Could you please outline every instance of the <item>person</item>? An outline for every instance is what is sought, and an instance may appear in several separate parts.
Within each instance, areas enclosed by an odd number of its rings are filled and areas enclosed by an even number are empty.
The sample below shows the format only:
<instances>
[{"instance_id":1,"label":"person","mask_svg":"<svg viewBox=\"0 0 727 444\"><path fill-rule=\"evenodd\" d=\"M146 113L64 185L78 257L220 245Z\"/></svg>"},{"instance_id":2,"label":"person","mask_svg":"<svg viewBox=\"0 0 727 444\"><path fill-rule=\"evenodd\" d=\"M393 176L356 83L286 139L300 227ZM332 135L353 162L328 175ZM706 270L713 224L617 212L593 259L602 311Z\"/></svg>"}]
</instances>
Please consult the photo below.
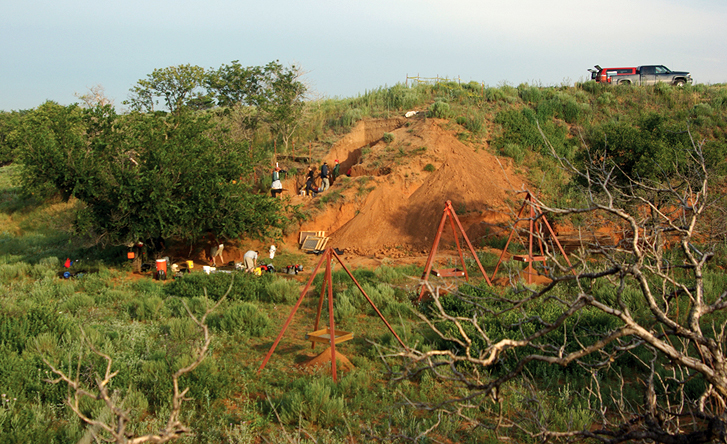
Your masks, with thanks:
<instances>
[{"instance_id":1,"label":"person","mask_svg":"<svg viewBox=\"0 0 727 444\"><path fill-rule=\"evenodd\" d=\"M280 176L281 169L276 165L272 174L271 194L273 198L274 198L281 194L283 190L282 181L281 183Z\"/></svg>"},{"instance_id":2,"label":"person","mask_svg":"<svg viewBox=\"0 0 727 444\"><path fill-rule=\"evenodd\" d=\"M213 261L213 265L216 266L216 257L220 256L222 263L223 264L224 264L224 260L222 255L224 247L224 245L220 243L220 244L212 246L211 249L211 256Z\"/></svg>"},{"instance_id":3,"label":"person","mask_svg":"<svg viewBox=\"0 0 727 444\"><path fill-rule=\"evenodd\" d=\"M243 258L245 270L247 272L253 272L256 267L256 263L258 258L258 252L253 250L249 250L244 254Z\"/></svg>"},{"instance_id":4,"label":"person","mask_svg":"<svg viewBox=\"0 0 727 444\"><path fill-rule=\"evenodd\" d=\"M269 255L271 260L274 259L275 254L277 249L276 249L275 245L271 245L269 251Z\"/></svg>"},{"instance_id":5,"label":"person","mask_svg":"<svg viewBox=\"0 0 727 444\"><path fill-rule=\"evenodd\" d=\"M314 178L309 176L306 182L305 190L307 195L311 197L313 197L316 195L317 189L314 185Z\"/></svg>"},{"instance_id":6,"label":"person","mask_svg":"<svg viewBox=\"0 0 727 444\"><path fill-rule=\"evenodd\" d=\"M335 165L332 172L331 179L334 182L340 174L340 166L339 161L337 158L335 161Z\"/></svg>"},{"instance_id":7,"label":"person","mask_svg":"<svg viewBox=\"0 0 727 444\"><path fill-rule=\"evenodd\" d=\"M326 161L324 161L322 166L321 167L320 171L321 181L322 179L321 188L321 192L325 191L329 188L330 184L329 179L329 168Z\"/></svg>"}]
</instances>

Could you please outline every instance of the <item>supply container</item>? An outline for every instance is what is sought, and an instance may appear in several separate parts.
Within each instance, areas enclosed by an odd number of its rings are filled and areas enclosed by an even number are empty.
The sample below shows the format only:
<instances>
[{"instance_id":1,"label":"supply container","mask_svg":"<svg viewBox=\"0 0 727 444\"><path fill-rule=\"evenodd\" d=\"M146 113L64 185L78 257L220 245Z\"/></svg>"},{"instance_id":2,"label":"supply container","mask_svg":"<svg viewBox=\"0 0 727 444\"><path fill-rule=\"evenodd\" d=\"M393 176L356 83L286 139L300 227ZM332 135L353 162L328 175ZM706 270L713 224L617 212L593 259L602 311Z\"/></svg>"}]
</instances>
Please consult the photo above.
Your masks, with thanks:
<instances>
[{"instance_id":1,"label":"supply container","mask_svg":"<svg viewBox=\"0 0 727 444\"><path fill-rule=\"evenodd\" d=\"M167 260L165 259L157 259L156 262L156 270L159 271L164 271L166 274L167 270Z\"/></svg>"}]
</instances>

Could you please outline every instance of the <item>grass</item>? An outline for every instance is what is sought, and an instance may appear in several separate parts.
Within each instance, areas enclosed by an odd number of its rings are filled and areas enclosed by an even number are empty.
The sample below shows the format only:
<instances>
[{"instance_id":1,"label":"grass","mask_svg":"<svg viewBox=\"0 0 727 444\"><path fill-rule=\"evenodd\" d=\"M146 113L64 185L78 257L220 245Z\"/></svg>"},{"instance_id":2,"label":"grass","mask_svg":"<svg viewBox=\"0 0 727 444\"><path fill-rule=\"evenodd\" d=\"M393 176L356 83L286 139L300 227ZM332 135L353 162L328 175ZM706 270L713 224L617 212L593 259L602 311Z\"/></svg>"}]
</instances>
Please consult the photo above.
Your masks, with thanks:
<instances>
[{"instance_id":1,"label":"grass","mask_svg":"<svg viewBox=\"0 0 727 444\"><path fill-rule=\"evenodd\" d=\"M79 365L81 326L95 345L114 358L114 388L135 420L132 431L139 432L161 428L169 405L169 375L187 360L199 337L182 302L199 315L210 301L218 300L230 285L231 276L194 274L179 281L159 282L131 277L120 260L122 249L94 249L72 232L76 202L40 201L22 194L16 184L17 166L0 167L0 394L0 434L5 442L79 442L86 429L64 405L67 387L47 383L48 375L43 356L66 367ZM284 277L236 275L231 295L208 320L214 335L210 354L203 366L183 381L191 399L181 417L196 431L178 442L247 442L288 440L328 442L390 441L394 432L416 437L436 423L439 416L407 408L408 402L439 402L464 391L427 374L390 386L387 373L402 363L392 360L388 369L381 361L382 347L396 342L355 286L337 270L334 275L336 323L355 332L354 340L340 345L340 351L350 357L357 369L341 372L341 380L334 384L326 373L301 369L301 364L316 353L304 336L313 329L321 283L305 298L267 366L258 374L258 368L300 295L301 285ZM362 118L400 115L402 110L427 108L434 117L456 116L464 139L484 138L497 152L513 158L545 195L557 196L559 204L576 205L582 197L576 188L561 187L569 181L549 159L535 122L539 123L559 153L574 159L579 142L576 126L591 127L615 120L637 121L645 110L659 109L669 121L689 118L695 133L721 145L727 104L727 90L723 85L670 88L609 88L589 82L571 88L449 83L408 87L401 85L373 90L355 98L307 103L307 117L296 136L299 142L317 141L315 158L320 158L337 138ZM527 390L528 379L504 387L502 408L506 418L526 418L536 394L543 401L543 421L557 429L586 427L592 419L578 394L585 376L576 369L534 364L528 368L530 381L552 381L538 393ZM383 266L373 270L356 270L356 278L404 341L425 349L449 346L435 338L411 315L411 277L421 276L421 268ZM550 323L559 316L557 298L569 295L567 288L543 305L523 305L518 313L480 317L482 327L493 340L533 332L533 321L521 322L523 313ZM491 431L444 414L435 437L441 442L497 442ZM586 332L610 330L614 322L586 309L577 320ZM78 259L93 272L76 279L60 279L57 274L66 258ZM372 190L371 177L340 178L361 197ZM484 420L496 419L499 406L483 403L472 408ZM79 367L89 378L101 363L85 353ZM634 313L641 311L636 292L626 289L622 302ZM630 361L616 361L613 367L629 369L648 359L638 349ZM725 287L721 271L709 271L706 290ZM392 138L392 155L423 154L427 149L397 146ZM451 313L472 314L472 305L449 298ZM603 302L614 298L612 291L594 282L593 290ZM486 253L479 256L488 273L499 257ZM342 195L331 192L319 196L322 204L336 203ZM503 248L505 238L488 239L489 246ZM262 133L257 136L261 147L273 147ZM463 286L464 291L479 295L484 288ZM83 408L99 414L103 407L92 403ZM631 402L641 402L638 393L625 393ZM475 264L468 258L467 267L477 276ZM704 381L693 381L695 394ZM722 253L713 262L725 265ZM504 357L500 367L513 364ZM434 172L432 163L423 168Z\"/></svg>"}]
</instances>

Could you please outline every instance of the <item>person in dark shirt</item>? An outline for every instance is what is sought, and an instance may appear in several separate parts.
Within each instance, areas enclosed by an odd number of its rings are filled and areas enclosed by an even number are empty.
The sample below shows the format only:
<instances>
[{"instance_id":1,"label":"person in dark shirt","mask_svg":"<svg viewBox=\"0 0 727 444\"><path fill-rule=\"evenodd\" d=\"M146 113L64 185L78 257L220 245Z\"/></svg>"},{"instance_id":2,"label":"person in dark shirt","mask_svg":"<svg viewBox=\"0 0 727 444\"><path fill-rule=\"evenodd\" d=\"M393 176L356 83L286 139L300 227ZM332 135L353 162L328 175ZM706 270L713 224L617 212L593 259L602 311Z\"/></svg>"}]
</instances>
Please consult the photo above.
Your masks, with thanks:
<instances>
[{"instance_id":1,"label":"person in dark shirt","mask_svg":"<svg viewBox=\"0 0 727 444\"><path fill-rule=\"evenodd\" d=\"M330 187L329 174L329 168L327 164L328 163L324 161L323 165L321 166L320 173L322 184L321 182L321 187L320 192L325 191Z\"/></svg>"}]
</instances>

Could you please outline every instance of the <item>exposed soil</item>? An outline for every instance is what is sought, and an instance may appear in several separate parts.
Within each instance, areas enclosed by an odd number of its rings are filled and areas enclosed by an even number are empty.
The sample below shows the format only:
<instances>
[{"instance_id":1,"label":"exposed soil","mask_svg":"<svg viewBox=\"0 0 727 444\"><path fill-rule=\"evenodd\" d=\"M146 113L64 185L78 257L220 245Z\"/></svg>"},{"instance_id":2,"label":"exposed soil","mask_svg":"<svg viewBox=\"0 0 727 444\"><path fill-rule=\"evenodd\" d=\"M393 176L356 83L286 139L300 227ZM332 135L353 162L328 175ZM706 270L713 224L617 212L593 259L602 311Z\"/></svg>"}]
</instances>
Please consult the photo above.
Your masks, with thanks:
<instances>
[{"instance_id":1,"label":"exposed soil","mask_svg":"<svg viewBox=\"0 0 727 444\"><path fill-rule=\"evenodd\" d=\"M351 132L336 142L323 158L332 169L337 159L340 163L341 176L336 179L328 190L315 197L302 196L294 192L304 184L304 172L284 179L285 198L308 214L309 218L298 226L299 230L324 231L330 238L329 246L344 251L343 259L353 268L364 267L374 268L386 263L425 265L447 201L451 201L459 220L475 248L482 248L488 238L507 236L525 197L525 191L531 189L527 179L513 168L512 159L493 156L486 143L468 144L459 140L460 126L445 120L425 118L423 112L410 118L372 119L359 122ZM298 248L298 230L292 229L278 247L278 255L274 263L278 269L296 261L304 263L308 272L318 263L318 256L304 255ZM247 241L225 244L221 263L240 262L246 250L258 250L261 263L268 263L269 242ZM584 238L613 241L613 235L607 228L595 233L580 233L563 226L554 226L557 235L564 240L566 251L578 248ZM193 260L196 267L212 264L210 249L217 241L212 237L192 250L174 252L175 259ZM457 260L452 229L446 225L437 257L440 261ZM385 132L394 136L388 143L383 140ZM498 283L506 285L509 281L498 279ZM490 249L497 255L501 251Z\"/></svg>"},{"instance_id":2,"label":"exposed soil","mask_svg":"<svg viewBox=\"0 0 727 444\"><path fill-rule=\"evenodd\" d=\"M476 149L457 140L457 128L447 129L448 121L415 117L361 123L348 135L335 144L325 159L331 166L336 159L342 160L341 172L350 171L351 178L341 177L324 193L315 198L295 196L291 200L312 209L315 217L301 225L301 230L325 230L331 238L330 246L362 256L381 255L396 259L429 253L446 201L450 200L471 240L476 244L486 235L501 232L499 227L511 220L512 206L508 201L516 198L516 193L528 187L527 180L514 172L509 159L501 159L491 154L486 146ZM326 204L323 210L317 210L317 200L331 193L341 193L340 201ZM385 131L393 134L394 140L388 144L382 140ZM451 230L447 229L443 242L451 240ZM295 233L288 241L296 242Z\"/></svg>"}]
</instances>

